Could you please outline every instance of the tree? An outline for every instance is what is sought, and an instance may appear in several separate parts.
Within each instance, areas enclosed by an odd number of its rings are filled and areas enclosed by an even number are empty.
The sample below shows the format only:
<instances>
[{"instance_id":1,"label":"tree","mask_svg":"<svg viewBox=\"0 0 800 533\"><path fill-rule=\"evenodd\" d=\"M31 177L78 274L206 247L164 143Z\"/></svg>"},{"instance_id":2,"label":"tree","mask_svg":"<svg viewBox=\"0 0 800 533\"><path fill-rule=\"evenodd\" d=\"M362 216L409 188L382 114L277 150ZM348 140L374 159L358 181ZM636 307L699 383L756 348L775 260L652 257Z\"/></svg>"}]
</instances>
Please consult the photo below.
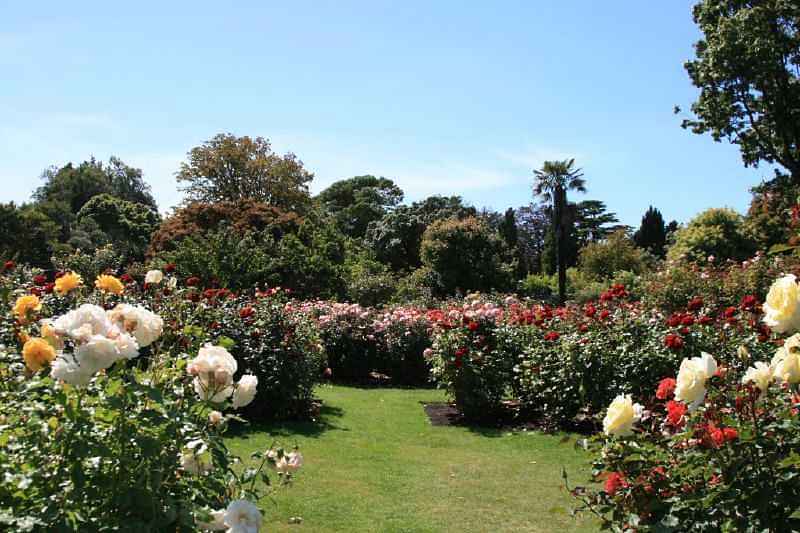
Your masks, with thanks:
<instances>
[{"instance_id":1,"label":"tree","mask_svg":"<svg viewBox=\"0 0 800 533\"><path fill-rule=\"evenodd\" d=\"M552 217L545 205L532 203L516 209L520 267L523 275L541 272L542 262L541 258L545 247L545 238L552 224Z\"/></svg>"},{"instance_id":2,"label":"tree","mask_svg":"<svg viewBox=\"0 0 800 533\"><path fill-rule=\"evenodd\" d=\"M710 133L717 142L725 139L739 147L745 166L757 166L760 161L779 164L789 171L795 184L800 183L800 38L800 4L792 0L701 0L693 7L693 18L704 36L695 45L696 58L686 62L685 67L694 85L700 89L700 95L691 108L695 117L683 121L682 125L697 134Z\"/></svg>"},{"instance_id":3,"label":"tree","mask_svg":"<svg viewBox=\"0 0 800 533\"><path fill-rule=\"evenodd\" d=\"M642 218L640 226L634 235L634 242L638 247L649 251L658 257L664 257L667 235L667 230L661 212L652 206L650 206Z\"/></svg>"},{"instance_id":4,"label":"tree","mask_svg":"<svg viewBox=\"0 0 800 533\"><path fill-rule=\"evenodd\" d=\"M465 206L460 196L432 196L416 202L409 206L400 206L389 212L381 219L370 224L365 237L368 246L374 250L379 261L390 264L395 271L415 269L421 265L420 248L423 233L428 226L436 221L451 218L462 219L471 216L477 216L477 211L473 206Z\"/></svg>"},{"instance_id":5,"label":"tree","mask_svg":"<svg viewBox=\"0 0 800 533\"><path fill-rule=\"evenodd\" d=\"M793 184L789 176L781 174L773 179L765 182L755 187L751 190L753 196L745 220L745 230L755 241L759 250L768 251L775 245L785 245L795 238L796 231L790 223L790 215L796 208L800 194L800 185Z\"/></svg>"},{"instance_id":6,"label":"tree","mask_svg":"<svg viewBox=\"0 0 800 533\"><path fill-rule=\"evenodd\" d=\"M67 207L70 213L75 214L93 197L100 194L109 194L127 201L144 205L157 213L157 205L152 195L150 186L144 181L141 170L127 165L118 158L112 156L106 165L93 158L76 166L71 162L61 167L52 167L45 170L41 177L46 182L34 192L34 198L38 204L58 203Z\"/></svg>"},{"instance_id":7,"label":"tree","mask_svg":"<svg viewBox=\"0 0 800 533\"><path fill-rule=\"evenodd\" d=\"M578 244L578 248L582 248L592 242L598 241L603 239L613 231L608 225L613 225L618 223L619 221L615 213L608 212L604 202L596 200L586 200L575 204L575 217L576 233Z\"/></svg>"},{"instance_id":8,"label":"tree","mask_svg":"<svg viewBox=\"0 0 800 533\"><path fill-rule=\"evenodd\" d=\"M108 236L107 241L114 243L116 251L128 261L142 259L148 246L152 234L158 227L161 221L160 216L145 205L124 200L108 194L101 194L93 197L82 207L77 216L78 222L86 223L91 220L98 230Z\"/></svg>"},{"instance_id":9,"label":"tree","mask_svg":"<svg viewBox=\"0 0 800 533\"><path fill-rule=\"evenodd\" d=\"M734 210L725 208L712 208L701 213L693 219L684 227L677 230L674 236L674 243L667 252L667 258L674 261L683 260L698 263L703 263L712 255L716 261L723 261L728 259L743 260L751 256L754 251L754 244L744 232L743 217Z\"/></svg>"},{"instance_id":10,"label":"tree","mask_svg":"<svg viewBox=\"0 0 800 533\"><path fill-rule=\"evenodd\" d=\"M313 179L313 174L305 170L301 161L291 152L281 157L273 152L269 141L261 137L237 137L231 134L219 134L210 140L188 152L188 161L183 163L176 175L177 182L187 184L182 189L186 194L186 203L197 202L211 203L224 201L233 202L244 200L256 200L284 210L302 213L306 211L310 203L308 184Z\"/></svg>"},{"instance_id":11,"label":"tree","mask_svg":"<svg viewBox=\"0 0 800 533\"><path fill-rule=\"evenodd\" d=\"M645 252L636 246L624 231L616 231L603 240L591 243L581 250L578 262L579 269L590 278L600 281L606 281L612 278L617 272L624 271L638 273L642 272L646 267Z\"/></svg>"},{"instance_id":12,"label":"tree","mask_svg":"<svg viewBox=\"0 0 800 533\"><path fill-rule=\"evenodd\" d=\"M553 219L557 266L558 270L559 302L563 304L566 298L566 262L565 247L568 221L567 214L567 190L574 190L580 192L586 192L585 181L581 170L574 167L574 159L560 161L545 161L542 168L534 171L535 179L533 187L534 194L541 197L546 201L552 202L553 210Z\"/></svg>"},{"instance_id":13,"label":"tree","mask_svg":"<svg viewBox=\"0 0 800 533\"><path fill-rule=\"evenodd\" d=\"M337 181L321 192L317 197L328 211L334 216L341 231L346 235L353 237L362 238L366 233L369 224L382 218L388 210L398 205L402 200L404 195L402 190L391 180L383 177L378 178L371 175L365 175Z\"/></svg>"},{"instance_id":14,"label":"tree","mask_svg":"<svg viewBox=\"0 0 800 533\"><path fill-rule=\"evenodd\" d=\"M60 236L59 228L57 224L33 204L28 204L17 206L12 202L5 204L0 204L0 257L7 258L14 258L20 262L42 267L48 266L53 252L60 248L59 240Z\"/></svg>"},{"instance_id":15,"label":"tree","mask_svg":"<svg viewBox=\"0 0 800 533\"><path fill-rule=\"evenodd\" d=\"M427 228L424 234L421 247L422 263L440 276L445 294L452 294L457 291L472 291L507 290L510 286L513 263L508 260L508 252L501 238L490 228L486 222L476 217L468 217L463 219L452 218L436 221Z\"/></svg>"}]
</instances>

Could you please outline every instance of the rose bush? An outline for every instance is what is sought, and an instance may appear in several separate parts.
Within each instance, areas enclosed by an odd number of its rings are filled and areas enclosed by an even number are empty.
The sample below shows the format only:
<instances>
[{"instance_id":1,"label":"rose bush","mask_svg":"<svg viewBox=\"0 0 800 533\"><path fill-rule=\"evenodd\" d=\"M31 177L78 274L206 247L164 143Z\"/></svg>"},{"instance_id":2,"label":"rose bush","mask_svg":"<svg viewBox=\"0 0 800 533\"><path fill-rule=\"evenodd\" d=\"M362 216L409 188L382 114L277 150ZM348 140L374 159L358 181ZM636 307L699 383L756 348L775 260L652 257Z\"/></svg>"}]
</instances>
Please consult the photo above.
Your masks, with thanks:
<instances>
[{"instance_id":1,"label":"rose bush","mask_svg":"<svg viewBox=\"0 0 800 533\"><path fill-rule=\"evenodd\" d=\"M84 286L79 277L63 274L62 290L41 291L41 299L30 291L49 282L45 279L26 284L12 275L0 278L1 294L5 310L0 326L0 455L0 525L13 531L195 531L202 529L256 532L261 523L261 512L253 502L258 501L265 486L273 490L290 479L301 463L299 453L280 450L254 457L254 468L245 468L226 449L223 434L233 414L222 413L254 403L259 378L248 373L234 380L238 362L221 346L207 345L197 349L172 342L180 338L160 316L144 306L122 301L131 297L123 280L107 275L97 281L95 290ZM273 464L281 483L269 485L266 464Z\"/></svg>"},{"instance_id":2,"label":"rose bush","mask_svg":"<svg viewBox=\"0 0 800 533\"><path fill-rule=\"evenodd\" d=\"M581 509L594 512L608 528L618 531L793 531L799 528L798 503L800 496L800 388L800 334L779 341L774 354L752 352L744 346L727 355L723 364L707 353L682 359L676 377L667 377L651 393L638 396L648 406L636 417L613 403L604 416L604 434L594 439L590 447L596 452L594 479L604 482L601 490L577 488L572 492L582 501ZM794 333L799 327L792 323L794 310L800 301L794 276L783 276L772 285L763 321L776 325L781 333Z\"/></svg>"}]
</instances>

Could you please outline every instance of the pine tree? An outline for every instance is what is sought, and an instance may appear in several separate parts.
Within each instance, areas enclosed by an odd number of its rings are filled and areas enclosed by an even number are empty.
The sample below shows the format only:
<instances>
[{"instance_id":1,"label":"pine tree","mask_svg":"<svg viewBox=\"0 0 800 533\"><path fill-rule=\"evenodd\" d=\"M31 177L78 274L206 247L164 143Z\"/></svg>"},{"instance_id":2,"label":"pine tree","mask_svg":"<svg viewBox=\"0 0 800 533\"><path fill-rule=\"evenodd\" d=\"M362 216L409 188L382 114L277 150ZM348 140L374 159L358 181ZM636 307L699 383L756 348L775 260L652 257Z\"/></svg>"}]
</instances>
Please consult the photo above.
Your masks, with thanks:
<instances>
[{"instance_id":1,"label":"pine tree","mask_svg":"<svg viewBox=\"0 0 800 533\"><path fill-rule=\"evenodd\" d=\"M659 210L651 205L642 218L641 225L634 235L634 241L638 247L645 249L659 257L663 257L665 253L665 249L667 233L663 217Z\"/></svg>"}]
</instances>

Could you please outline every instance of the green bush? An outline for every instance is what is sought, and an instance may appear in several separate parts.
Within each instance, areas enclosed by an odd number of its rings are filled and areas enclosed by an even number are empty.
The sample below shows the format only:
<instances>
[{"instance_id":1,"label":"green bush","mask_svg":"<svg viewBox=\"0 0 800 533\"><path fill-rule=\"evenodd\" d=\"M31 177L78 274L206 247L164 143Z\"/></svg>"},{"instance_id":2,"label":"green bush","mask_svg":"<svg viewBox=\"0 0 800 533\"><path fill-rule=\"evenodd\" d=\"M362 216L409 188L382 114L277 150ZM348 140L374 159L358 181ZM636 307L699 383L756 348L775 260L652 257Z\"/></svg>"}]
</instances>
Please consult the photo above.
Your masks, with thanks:
<instances>
[{"instance_id":1,"label":"green bush","mask_svg":"<svg viewBox=\"0 0 800 533\"><path fill-rule=\"evenodd\" d=\"M483 221L475 217L469 217L462 219L449 219L436 221L427 228L423 236L421 248L422 263L438 274L441 278L444 294L452 294L457 292L505 290L510 287L514 265L508 259L508 252L501 238Z\"/></svg>"},{"instance_id":2,"label":"green bush","mask_svg":"<svg viewBox=\"0 0 800 533\"><path fill-rule=\"evenodd\" d=\"M734 210L726 208L715 208L707 210L693 218L686 226L675 231L673 244L668 248L667 260L678 261L683 260L696 263L705 263L711 256L717 261L723 261L728 259L743 260L751 256L755 250L755 243L746 235L743 217Z\"/></svg>"},{"instance_id":3,"label":"green bush","mask_svg":"<svg viewBox=\"0 0 800 533\"><path fill-rule=\"evenodd\" d=\"M599 281L609 281L617 272L624 271L639 273L646 269L646 263L645 252L636 246L624 231L620 230L611 234L604 240L590 243L579 252L578 267L580 271L589 277Z\"/></svg>"}]
</instances>

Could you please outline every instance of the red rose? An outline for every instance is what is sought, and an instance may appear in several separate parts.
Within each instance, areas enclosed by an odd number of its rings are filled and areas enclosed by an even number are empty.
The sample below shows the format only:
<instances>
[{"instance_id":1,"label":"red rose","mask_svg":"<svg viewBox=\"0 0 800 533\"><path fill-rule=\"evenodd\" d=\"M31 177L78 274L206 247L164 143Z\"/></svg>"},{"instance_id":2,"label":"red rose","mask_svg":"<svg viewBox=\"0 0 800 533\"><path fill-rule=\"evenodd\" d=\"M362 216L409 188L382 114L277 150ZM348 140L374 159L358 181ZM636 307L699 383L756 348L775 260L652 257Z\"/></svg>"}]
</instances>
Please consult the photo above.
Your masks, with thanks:
<instances>
[{"instance_id":1,"label":"red rose","mask_svg":"<svg viewBox=\"0 0 800 533\"><path fill-rule=\"evenodd\" d=\"M727 427L723 429L723 435L726 442L730 441L735 440L738 438L738 431L734 428Z\"/></svg>"},{"instance_id":2,"label":"red rose","mask_svg":"<svg viewBox=\"0 0 800 533\"><path fill-rule=\"evenodd\" d=\"M671 397L674 393L676 385L676 380L673 378L665 378L660 381L658 386L656 394L656 398L660 400L666 400Z\"/></svg>"},{"instance_id":3,"label":"red rose","mask_svg":"<svg viewBox=\"0 0 800 533\"><path fill-rule=\"evenodd\" d=\"M680 324L681 324L682 319L682 315L678 314L673 314L667 319L666 324L670 327L676 327Z\"/></svg>"},{"instance_id":4,"label":"red rose","mask_svg":"<svg viewBox=\"0 0 800 533\"><path fill-rule=\"evenodd\" d=\"M666 420L667 424L677 429L682 427L685 423L684 416L688 410L686 405L677 401L671 400L666 403L667 415Z\"/></svg>"},{"instance_id":5,"label":"red rose","mask_svg":"<svg viewBox=\"0 0 800 533\"><path fill-rule=\"evenodd\" d=\"M546 333L544 337L545 341L555 341L559 339L560 338L560 334L559 333L554 331L549 331L551 332Z\"/></svg>"},{"instance_id":6,"label":"red rose","mask_svg":"<svg viewBox=\"0 0 800 533\"><path fill-rule=\"evenodd\" d=\"M195 276L191 276L193 277L189 277L186 281L186 285L191 287L200 285L200 279Z\"/></svg>"},{"instance_id":7,"label":"red rose","mask_svg":"<svg viewBox=\"0 0 800 533\"><path fill-rule=\"evenodd\" d=\"M689 302L687 306L688 309L692 311L696 311L702 308L704 304L704 303L703 299L699 297L696 297L689 301Z\"/></svg>"},{"instance_id":8,"label":"red rose","mask_svg":"<svg viewBox=\"0 0 800 533\"><path fill-rule=\"evenodd\" d=\"M41 286L39 287L46 285L48 281L46 276L42 274L40 274L33 277L33 283L37 286Z\"/></svg>"},{"instance_id":9,"label":"red rose","mask_svg":"<svg viewBox=\"0 0 800 533\"><path fill-rule=\"evenodd\" d=\"M247 306L240 309L239 314L240 318L242 319L246 319L254 315L255 311L251 306Z\"/></svg>"},{"instance_id":10,"label":"red rose","mask_svg":"<svg viewBox=\"0 0 800 533\"><path fill-rule=\"evenodd\" d=\"M758 304L758 301L755 295L747 295L743 297L740 305L742 309L749 310L754 310Z\"/></svg>"},{"instance_id":11,"label":"red rose","mask_svg":"<svg viewBox=\"0 0 800 533\"><path fill-rule=\"evenodd\" d=\"M42 288L40 287L32 287L30 291L33 295L37 296L41 296L43 292Z\"/></svg>"},{"instance_id":12,"label":"red rose","mask_svg":"<svg viewBox=\"0 0 800 533\"><path fill-rule=\"evenodd\" d=\"M674 334L667 334L664 340L664 345L670 349L677 351L681 349L684 345L684 340L680 335Z\"/></svg>"},{"instance_id":13,"label":"red rose","mask_svg":"<svg viewBox=\"0 0 800 533\"><path fill-rule=\"evenodd\" d=\"M607 478L605 482L604 489L606 493L613 496L620 488L626 488L628 484L624 477L624 474L617 472L612 472Z\"/></svg>"},{"instance_id":14,"label":"red rose","mask_svg":"<svg viewBox=\"0 0 800 533\"><path fill-rule=\"evenodd\" d=\"M55 283L49 282L51 283L47 283L44 287L44 291L48 294L52 294L54 290L55 286Z\"/></svg>"},{"instance_id":15,"label":"red rose","mask_svg":"<svg viewBox=\"0 0 800 533\"><path fill-rule=\"evenodd\" d=\"M737 309L733 306L729 306L724 310L723 314L726 318L730 318L732 317L737 313Z\"/></svg>"},{"instance_id":16,"label":"red rose","mask_svg":"<svg viewBox=\"0 0 800 533\"><path fill-rule=\"evenodd\" d=\"M462 357L468 353L468 349L465 347L460 347L462 348L457 349L455 353L456 358L460 358Z\"/></svg>"},{"instance_id":17,"label":"red rose","mask_svg":"<svg viewBox=\"0 0 800 533\"><path fill-rule=\"evenodd\" d=\"M7 260L4 264L4 270L9 271L14 270L16 266L15 262L11 260Z\"/></svg>"},{"instance_id":18,"label":"red rose","mask_svg":"<svg viewBox=\"0 0 800 533\"><path fill-rule=\"evenodd\" d=\"M591 304L587 304L584 309L584 312L585 316L591 318L595 316L596 312L596 308L595 306Z\"/></svg>"},{"instance_id":19,"label":"red rose","mask_svg":"<svg viewBox=\"0 0 800 533\"><path fill-rule=\"evenodd\" d=\"M134 281L132 277L132 276L127 273L124 274L120 276L120 281L121 281L126 284L128 284Z\"/></svg>"},{"instance_id":20,"label":"red rose","mask_svg":"<svg viewBox=\"0 0 800 533\"><path fill-rule=\"evenodd\" d=\"M695 318L690 315L685 315L681 320L681 324L684 326L690 326L694 325L695 321L694 319Z\"/></svg>"},{"instance_id":21,"label":"red rose","mask_svg":"<svg viewBox=\"0 0 800 533\"><path fill-rule=\"evenodd\" d=\"M703 325L707 325L712 324L715 320L711 317L706 315L702 315L698 320L699 324Z\"/></svg>"},{"instance_id":22,"label":"red rose","mask_svg":"<svg viewBox=\"0 0 800 533\"><path fill-rule=\"evenodd\" d=\"M579 331L582 332L586 332L590 329L589 328L587 324L581 324L579 327Z\"/></svg>"},{"instance_id":23,"label":"red rose","mask_svg":"<svg viewBox=\"0 0 800 533\"><path fill-rule=\"evenodd\" d=\"M173 273L176 269L176 265L173 263L169 263L165 265L164 270L167 273Z\"/></svg>"},{"instance_id":24,"label":"red rose","mask_svg":"<svg viewBox=\"0 0 800 533\"><path fill-rule=\"evenodd\" d=\"M467 326L469 330L473 332L477 330L479 326L478 322L470 321Z\"/></svg>"},{"instance_id":25,"label":"red rose","mask_svg":"<svg viewBox=\"0 0 800 533\"><path fill-rule=\"evenodd\" d=\"M203 297L207 299L212 299L217 296L217 290L215 289L206 289L203 293Z\"/></svg>"},{"instance_id":26,"label":"red rose","mask_svg":"<svg viewBox=\"0 0 800 533\"><path fill-rule=\"evenodd\" d=\"M600 320L604 320L608 318L610 316L610 312L608 310L604 309L605 310L602 310L599 316Z\"/></svg>"}]
</instances>

